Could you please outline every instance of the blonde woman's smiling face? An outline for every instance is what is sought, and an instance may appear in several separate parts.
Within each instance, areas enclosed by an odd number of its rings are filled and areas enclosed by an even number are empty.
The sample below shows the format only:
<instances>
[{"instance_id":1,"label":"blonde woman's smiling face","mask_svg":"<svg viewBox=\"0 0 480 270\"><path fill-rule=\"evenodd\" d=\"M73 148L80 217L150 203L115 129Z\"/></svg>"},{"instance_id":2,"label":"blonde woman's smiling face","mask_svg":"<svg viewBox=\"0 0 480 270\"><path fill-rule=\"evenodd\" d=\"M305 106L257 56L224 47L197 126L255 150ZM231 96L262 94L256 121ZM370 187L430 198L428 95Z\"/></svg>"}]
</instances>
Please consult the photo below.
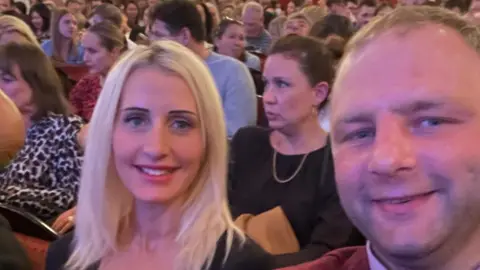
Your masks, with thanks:
<instances>
[{"instance_id":1,"label":"blonde woman's smiling face","mask_svg":"<svg viewBox=\"0 0 480 270\"><path fill-rule=\"evenodd\" d=\"M116 169L121 180L137 201L169 204L180 199L195 180L200 168L201 161L204 155L204 148L200 128L200 121L192 91L186 82L178 76L163 71L155 67L148 67L135 70L126 81L117 115L113 136L113 156Z\"/></svg>"}]
</instances>

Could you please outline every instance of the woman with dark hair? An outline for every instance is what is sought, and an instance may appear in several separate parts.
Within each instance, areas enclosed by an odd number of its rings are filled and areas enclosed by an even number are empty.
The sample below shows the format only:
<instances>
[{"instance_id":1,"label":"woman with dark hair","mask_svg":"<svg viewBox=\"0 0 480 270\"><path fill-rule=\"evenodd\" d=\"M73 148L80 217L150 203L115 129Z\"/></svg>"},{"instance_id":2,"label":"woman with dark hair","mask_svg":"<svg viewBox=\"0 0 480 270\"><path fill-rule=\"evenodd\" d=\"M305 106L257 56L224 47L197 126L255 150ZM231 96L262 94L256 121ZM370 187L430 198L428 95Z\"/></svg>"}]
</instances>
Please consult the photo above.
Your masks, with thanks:
<instances>
[{"instance_id":1,"label":"woman with dark hair","mask_svg":"<svg viewBox=\"0 0 480 270\"><path fill-rule=\"evenodd\" d=\"M51 11L44 3L39 3L31 7L29 15L32 26L35 34L40 43L50 38L50 27L51 15Z\"/></svg>"},{"instance_id":2,"label":"woman with dark hair","mask_svg":"<svg viewBox=\"0 0 480 270\"><path fill-rule=\"evenodd\" d=\"M269 216L276 224L265 224L265 228L275 228L281 222L287 229L283 235L262 236L258 239L254 237L254 233L247 230L247 234L259 242L268 251L274 254L275 269L312 260L331 250L351 244L352 236L356 236L356 231L342 209L335 187L333 160L327 134L321 127L317 118L320 111L326 106L334 76L333 62L329 51L322 42L313 38L294 35L289 35L279 39L272 47L264 68L265 91L263 95L263 103L270 128L250 127L240 129L234 136L231 145L232 156L230 172L229 199L233 216L242 220L243 214ZM276 244L268 242L262 242L266 237L269 241L278 240ZM283 247L277 243L287 243L287 239L290 244Z\"/></svg>"},{"instance_id":3,"label":"woman with dark hair","mask_svg":"<svg viewBox=\"0 0 480 270\"><path fill-rule=\"evenodd\" d=\"M18 44L10 43L0 47L0 87L13 101L23 116L26 132L25 144L8 166L0 172L0 202L21 208L47 222L75 205L79 182L83 151L77 140L77 136L83 125L82 119L71 113L68 102L64 96L60 81L51 62L38 46L31 44Z\"/></svg>"},{"instance_id":4,"label":"woman with dark hair","mask_svg":"<svg viewBox=\"0 0 480 270\"><path fill-rule=\"evenodd\" d=\"M124 11L127 17L127 23L129 27L133 29L134 28L138 26L138 24L140 17L140 11L136 2L134 1L129 1L126 5Z\"/></svg>"},{"instance_id":5,"label":"woman with dark hair","mask_svg":"<svg viewBox=\"0 0 480 270\"><path fill-rule=\"evenodd\" d=\"M237 59L246 64L248 68L258 71L261 71L261 64L260 60L257 56L250 53L245 50L246 45L244 28L243 27L243 23L239 21L227 18L221 21L218 28L215 32L214 37L214 51L218 53L232 57Z\"/></svg>"}]
</instances>

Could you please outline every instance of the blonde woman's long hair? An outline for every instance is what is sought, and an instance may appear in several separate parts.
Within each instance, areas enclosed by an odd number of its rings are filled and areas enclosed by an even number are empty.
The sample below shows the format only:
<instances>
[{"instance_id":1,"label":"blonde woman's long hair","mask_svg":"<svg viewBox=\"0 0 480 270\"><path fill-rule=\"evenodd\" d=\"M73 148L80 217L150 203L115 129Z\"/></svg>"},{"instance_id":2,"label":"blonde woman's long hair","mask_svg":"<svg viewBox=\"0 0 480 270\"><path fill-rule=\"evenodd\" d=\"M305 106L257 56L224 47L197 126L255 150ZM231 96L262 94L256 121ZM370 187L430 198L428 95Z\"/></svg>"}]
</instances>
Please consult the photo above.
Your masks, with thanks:
<instances>
[{"instance_id":1,"label":"blonde woman's long hair","mask_svg":"<svg viewBox=\"0 0 480 270\"><path fill-rule=\"evenodd\" d=\"M13 31L18 33L22 35L31 43L36 46L40 47L40 45L35 35L31 29L25 22L20 19L13 16L7 15L4 15L0 16L0 36L7 32L11 32Z\"/></svg>"},{"instance_id":2,"label":"blonde woman's long hair","mask_svg":"<svg viewBox=\"0 0 480 270\"><path fill-rule=\"evenodd\" d=\"M226 260L235 237L235 243L244 243L245 235L234 225L227 203L226 179L227 175L227 137L220 97L208 69L201 59L185 47L172 41L158 41L148 47L140 46L126 53L112 69L108 75L94 111L88 134L85 157L81 177L73 252L67 263L67 269L84 269L112 253L128 247L134 234L134 214L133 210L134 198L121 181L112 162L112 134L123 87L132 71L144 67L157 67L161 70L175 74L185 80L191 90L197 106L204 149L204 154L199 171L188 192L186 201L182 206L181 220L176 239L181 251L175 259L176 270L200 270L204 266L210 266L214 256L219 238L226 232Z\"/></svg>"}]
</instances>

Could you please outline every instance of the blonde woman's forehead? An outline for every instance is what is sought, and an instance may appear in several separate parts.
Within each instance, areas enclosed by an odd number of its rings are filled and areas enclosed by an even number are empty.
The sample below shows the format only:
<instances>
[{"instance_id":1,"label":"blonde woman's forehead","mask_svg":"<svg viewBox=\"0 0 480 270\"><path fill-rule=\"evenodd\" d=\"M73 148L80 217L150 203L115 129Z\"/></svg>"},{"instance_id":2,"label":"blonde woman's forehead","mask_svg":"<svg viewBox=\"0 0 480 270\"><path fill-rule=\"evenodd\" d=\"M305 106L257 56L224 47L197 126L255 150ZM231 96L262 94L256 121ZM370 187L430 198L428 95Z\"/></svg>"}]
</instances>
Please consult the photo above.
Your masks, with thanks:
<instances>
[{"instance_id":1,"label":"blonde woman's forehead","mask_svg":"<svg viewBox=\"0 0 480 270\"><path fill-rule=\"evenodd\" d=\"M119 108L120 110L133 107L148 109L151 113L160 114L167 114L171 111L183 111L190 112L197 115L197 106L192 91L186 81L179 76L156 67L151 66L149 67L144 67L134 70L125 82Z\"/></svg>"}]
</instances>

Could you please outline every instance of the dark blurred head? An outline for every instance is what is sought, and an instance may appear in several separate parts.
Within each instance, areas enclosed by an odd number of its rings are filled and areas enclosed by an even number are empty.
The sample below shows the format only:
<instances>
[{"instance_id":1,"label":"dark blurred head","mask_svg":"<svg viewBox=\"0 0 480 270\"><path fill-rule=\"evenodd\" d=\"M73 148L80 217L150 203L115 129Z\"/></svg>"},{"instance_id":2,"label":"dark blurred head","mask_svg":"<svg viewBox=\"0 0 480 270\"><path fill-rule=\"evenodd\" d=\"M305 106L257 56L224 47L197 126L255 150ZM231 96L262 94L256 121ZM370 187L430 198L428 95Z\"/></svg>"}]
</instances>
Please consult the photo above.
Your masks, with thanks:
<instances>
[{"instance_id":1,"label":"dark blurred head","mask_svg":"<svg viewBox=\"0 0 480 270\"><path fill-rule=\"evenodd\" d=\"M25 15L27 10L27 9L26 5L22 2L15 2L14 5L15 10L20 13Z\"/></svg>"},{"instance_id":2,"label":"dark blurred head","mask_svg":"<svg viewBox=\"0 0 480 270\"><path fill-rule=\"evenodd\" d=\"M38 3L38 4L33 5L30 10L30 19L34 28L35 29L39 29L43 32L49 31L50 27L50 23L52 15L51 14L51 10L46 5L42 3Z\"/></svg>"},{"instance_id":3,"label":"dark blurred head","mask_svg":"<svg viewBox=\"0 0 480 270\"><path fill-rule=\"evenodd\" d=\"M112 4L104 3L106 4L102 4L96 8L94 10L90 19L90 24L94 24L107 20L111 22L118 27L121 28L123 19L122 18L122 13L120 9L114 5Z\"/></svg>"},{"instance_id":4,"label":"dark blurred head","mask_svg":"<svg viewBox=\"0 0 480 270\"><path fill-rule=\"evenodd\" d=\"M203 23L204 21L205 33L207 42L208 42L212 43L213 25L213 18L211 13L209 10L207 5L203 3L201 3L196 6L201 16Z\"/></svg>"},{"instance_id":5,"label":"dark blurred head","mask_svg":"<svg viewBox=\"0 0 480 270\"><path fill-rule=\"evenodd\" d=\"M349 19L343 16L334 14L329 14L321 20L314 24L310 32L310 35L319 38L324 39L331 35L336 35L341 37L347 40L352 36L353 32L353 27Z\"/></svg>"},{"instance_id":6,"label":"dark blurred head","mask_svg":"<svg viewBox=\"0 0 480 270\"><path fill-rule=\"evenodd\" d=\"M363 0L359 5L358 9L357 18L358 26L361 27L367 24L375 16L375 12L377 7L376 2L373 0Z\"/></svg>"},{"instance_id":7,"label":"dark blurred head","mask_svg":"<svg viewBox=\"0 0 480 270\"><path fill-rule=\"evenodd\" d=\"M150 32L149 36L150 40L168 39L176 41L186 46L190 41L201 42L205 42L205 27L203 23L202 18L195 4L190 1L184 0L169 0L158 4L150 11Z\"/></svg>"},{"instance_id":8,"label":"dark blurred head","mask_svg":"<svg viewBox=\"0 0 480 270\"><path fill-rule=\"evenodd\" d=\"M470 4L468 1L462 0L447 0L445 3L444 7L448 9L456 12L460 14L463 14L467 12Z\"/></svg>"}]
</instances>

